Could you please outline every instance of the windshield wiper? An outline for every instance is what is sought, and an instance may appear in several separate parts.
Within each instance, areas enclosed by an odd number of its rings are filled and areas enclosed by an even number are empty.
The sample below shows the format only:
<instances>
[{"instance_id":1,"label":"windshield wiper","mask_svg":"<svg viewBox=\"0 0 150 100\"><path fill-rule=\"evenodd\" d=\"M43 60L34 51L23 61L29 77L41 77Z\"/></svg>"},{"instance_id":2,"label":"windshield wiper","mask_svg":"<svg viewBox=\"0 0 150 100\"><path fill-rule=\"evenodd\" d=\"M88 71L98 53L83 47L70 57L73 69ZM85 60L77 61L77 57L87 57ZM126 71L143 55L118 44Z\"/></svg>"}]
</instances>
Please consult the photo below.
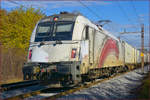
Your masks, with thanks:
<instances>
[{"instance_id":1,"label":"windshield wiper","mask_svg":"<svg viewBox=\"0 0 150 100\"><path fill-rule=\"evenodd\" d=\"M56 46L56 44L62 44L62 41L58 40L57 39L53 45L54 46Z\"/></svg>"},{"instance_id":2,"label":"windshield wiper","mask_svg":"<svg viewBox=\"0 0 150 100\"><path fill-rule=\"evenodd\" d=\"M39 46L45 45L46 44L42 41L43 42L40 42Z\"/></svg>"},{"instance_id":3,"label":"windshield wiper","mask_svg":"<svg viewBox=\"0 0 150 100\"><path fill-rule=\"evenodd\" d=\"M60 40L56 40L56 42L54 43L58 44L62 44L62 41Z\"/></svg>"}]
</instances>

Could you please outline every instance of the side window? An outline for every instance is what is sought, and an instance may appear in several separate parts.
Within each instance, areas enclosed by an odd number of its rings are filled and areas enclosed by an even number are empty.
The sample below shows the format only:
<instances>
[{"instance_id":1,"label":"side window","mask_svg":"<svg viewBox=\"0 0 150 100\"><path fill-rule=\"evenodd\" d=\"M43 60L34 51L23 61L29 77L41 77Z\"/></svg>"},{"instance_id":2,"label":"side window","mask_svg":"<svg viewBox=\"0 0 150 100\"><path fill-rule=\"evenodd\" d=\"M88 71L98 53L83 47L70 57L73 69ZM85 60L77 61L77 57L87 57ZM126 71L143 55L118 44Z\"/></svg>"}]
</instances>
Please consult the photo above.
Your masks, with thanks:
<instances>
[{"instance_id":1,"label":"side window","mask_svg":"<svg viewBox=\"0 0 150 100\"><path fill-rule=\"evenodd\" d=\"M88 26L85 26L82 34L83 34L82 39L84 40L88 40L92 38L94 34L93 35L94 29Z\"/></svg>"},{"instance_id":2,"label":"side window","mask_svg":"<svg viewBox=\"0 0 150 100\"><path fill-rule=\"evenodd\" d=\"M85 40L88 40L89 38L89 26L86 26L85 29Z\"/></svg>"}]
</instances>

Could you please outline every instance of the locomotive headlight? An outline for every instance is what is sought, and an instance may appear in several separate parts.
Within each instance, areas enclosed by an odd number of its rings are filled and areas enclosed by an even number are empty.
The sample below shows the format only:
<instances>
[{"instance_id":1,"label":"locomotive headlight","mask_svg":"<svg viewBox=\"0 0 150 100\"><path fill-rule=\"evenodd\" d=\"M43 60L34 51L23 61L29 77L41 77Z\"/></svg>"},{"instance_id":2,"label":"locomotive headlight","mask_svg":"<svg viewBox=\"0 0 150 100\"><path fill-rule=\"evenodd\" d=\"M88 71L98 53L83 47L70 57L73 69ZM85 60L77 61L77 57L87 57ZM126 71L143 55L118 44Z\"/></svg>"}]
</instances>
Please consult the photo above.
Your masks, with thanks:
<instances>
[{"instance_id":1,"label":"locomotive headlight","mask_svg":"<svg viewBox=\"0 0 150 100\"><path fill-rule=\"evenodd\" d=\"M28 55L29 60L31 60L32 54L32 50L29 50L29 57Z\"/></svg>"},{"instance_id":2,"label":"locomotive headlight","mask_svg":"<svg viewBox=\"0 0 150 100\"><path fill-rule=\"evenodd\" d=\"M58 21L58 16L57 16L53 18L53 21Z\"/></svg>"},{"instance_id":3,"label":"locomotive headlight","mask_svg":"<svg viewBox=\"0 0 150 100\"><path fill-rule=\"evenodd\" d=\"M76 56L77 49L75 48L73 48L71 52L71 58L75 58Z\"/></svg>"}]
</instances>

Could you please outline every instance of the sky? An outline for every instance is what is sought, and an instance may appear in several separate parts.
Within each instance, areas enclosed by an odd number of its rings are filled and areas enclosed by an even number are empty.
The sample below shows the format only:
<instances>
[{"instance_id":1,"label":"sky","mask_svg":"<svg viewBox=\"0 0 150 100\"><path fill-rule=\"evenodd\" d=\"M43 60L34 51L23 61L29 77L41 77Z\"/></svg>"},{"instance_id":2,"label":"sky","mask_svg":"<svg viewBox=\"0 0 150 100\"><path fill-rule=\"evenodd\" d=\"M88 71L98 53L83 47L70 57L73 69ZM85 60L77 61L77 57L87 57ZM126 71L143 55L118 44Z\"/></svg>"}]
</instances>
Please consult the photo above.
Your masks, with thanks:
<instances>
[{"instance_id":1,"label":"sky","mask_svg":"<svg viewBox=\"0 0 150 100\"><path fill-rule=\"evenodd\" d=\"M146 0L79 0L52 0L31 0L33 1L27 0L2 0L1 3L1 9L4 9L8 11L18 8L22 5L26 8L31 7L31 6L36 9L40 8L45 15L49 16L54 14L58 14L62 11L73 12L79 12L93 22L96 22L100 20L110 20L111 22L107 24L104 25L104 28L117 37L119 37L123 40L135 47L139 49L141 46L141 34L139 33L135 34L121 34L119 33L124 31L124 29L128 32L140 32L141 30L141 24L144 24L144 31L145 29L144 38L144 43L146 49L149 45L149 25L150 19L149 21L150 16L149 12L150 8L149 7L150 1Z\"/></svg>"}]
</instances>

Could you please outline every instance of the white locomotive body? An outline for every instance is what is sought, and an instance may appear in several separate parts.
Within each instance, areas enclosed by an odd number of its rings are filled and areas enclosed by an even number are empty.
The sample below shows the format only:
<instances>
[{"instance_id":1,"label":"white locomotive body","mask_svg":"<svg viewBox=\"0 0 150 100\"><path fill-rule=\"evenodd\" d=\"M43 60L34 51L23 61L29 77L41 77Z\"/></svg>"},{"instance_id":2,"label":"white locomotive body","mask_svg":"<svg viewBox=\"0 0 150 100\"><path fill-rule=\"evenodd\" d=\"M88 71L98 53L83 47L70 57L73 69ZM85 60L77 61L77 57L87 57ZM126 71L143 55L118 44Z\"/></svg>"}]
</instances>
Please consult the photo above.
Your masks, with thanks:
<instances>
[{"instance_id":1,"label":"white locomotive body","mask_svg":"<svg viewBox=\"0 0 150 100\"><path fill-rule=\"evenodd\" d=\"M140 64L140 56L139 51L135 49L131 46L123 41L118 40L118 39L110 34L105 30L101 27L94 24L86 18L79 14L62 13L60 14L54 15L41 19L37 24L31 36L28 57L28 62L23 68L24 79L39 79L46 80L44 79L54 80L58 80L67 83L67 82L72 83L77 83L83 80L94 79L102 76L107 75L120 70L125 70L131 66ZM145 59L149 59L146 56Z\"/></svg>"}]
</instances>

